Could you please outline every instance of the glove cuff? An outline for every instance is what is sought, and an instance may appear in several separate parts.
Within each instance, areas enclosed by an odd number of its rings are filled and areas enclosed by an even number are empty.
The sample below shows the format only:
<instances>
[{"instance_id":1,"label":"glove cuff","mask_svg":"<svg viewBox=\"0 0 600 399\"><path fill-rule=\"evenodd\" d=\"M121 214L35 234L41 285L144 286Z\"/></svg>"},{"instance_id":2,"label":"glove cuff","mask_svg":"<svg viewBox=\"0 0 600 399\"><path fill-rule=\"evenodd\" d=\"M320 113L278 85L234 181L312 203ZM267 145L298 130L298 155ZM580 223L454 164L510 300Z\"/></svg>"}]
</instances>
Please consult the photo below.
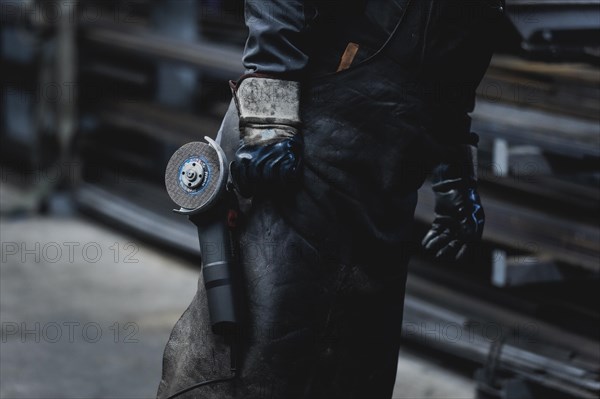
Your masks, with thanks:
<instances>
[{"instance_id":1,"label":"glove cuff","mask_svg":"<svg viewBox=\"0 0 600 399\"><path fill-rule=\"evenodd\" d=\"M460 145L453 152L453 156L451 161L441 163L434 168L432 172L432 182L434 186L438 185L442 185L446 182L458 181L463 179L475 183L477 182L477 147L473 145Z\"/></svg>"},{"instance_id":2,"label":"glove cuff","mask_svg":"<svg viewBox=\"0 0 600 399\"><path fill-rule=\"evenodd\" d=\"M263 125L282 125L297 128L300 124L300 83L295 81L283 80L265 77L248 76L243 78L236 83L230 81L230 84L240 118L240 127L245 127L252 124ZM297 129L290 129L292 133Z\"/></svg>"},{"instance_id":3,"label":"glove cuff","mask_svg":"<svg viewBox=\"0 0 600 399\"><path fill-rule=\"evenodd\" d=\"M294 137L297 133L296 129L290 126L284 125L267 125L263 124L259 125L253 124L249 124L243 129L241 129L242 140L244 145L267 145Z\"/></svg>"}]
</instances>

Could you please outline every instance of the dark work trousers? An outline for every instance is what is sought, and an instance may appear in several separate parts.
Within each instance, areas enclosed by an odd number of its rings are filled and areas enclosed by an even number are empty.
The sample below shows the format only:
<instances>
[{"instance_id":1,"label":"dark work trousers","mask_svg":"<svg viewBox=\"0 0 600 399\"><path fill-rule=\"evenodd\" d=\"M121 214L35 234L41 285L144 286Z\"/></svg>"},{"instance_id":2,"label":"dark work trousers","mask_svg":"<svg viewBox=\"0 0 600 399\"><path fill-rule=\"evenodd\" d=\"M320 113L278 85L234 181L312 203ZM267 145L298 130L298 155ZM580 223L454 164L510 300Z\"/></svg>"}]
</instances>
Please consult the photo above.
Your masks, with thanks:
<instances>
[{"instance_id":1,"label":"dark work trousers","mask_svg":"<svg viewBox=\"0 0 600 399\"><path fill-rule=\"evenodd\" d=\"M439 123L431 95L446 95L444 86L438 92L428 85L443 78L448 71L436 71L433 61L445 62L448 68L458 68L459 60L468 67L460 73L471 77L472 81L461 83L473 91L486 68L491 54L485 47L484 24L463 16L445 31L434 31L442 15L435 1L422 1L404 10L393 33L383 48L346 70L310 78L304 86L302 106L304 150L303 180L295 190L255 197L239 222L240 256L245 322L240 338L239 377L234 381L204 386L183 396L190 398L239 399L280 398L391 398L395 379L408 260L414 246L409 239L417 197L416 192L424 180L440 141L435 136L435 125ZM192 384L229 375L229 348L224 338L211 334L202 276L196 296L174 328L164 353L163 373L158 396L162 398ZM230 157L237 147L239 135L235 107L230 106L218 138ZM451 135L469 135L459 118L446 111L439 113ZM463 107L464 99L447 102L450 109ZM437 75L428 80L423 77L424 71ZM439 47L443 35L447 47Z\"/></svg>"}]
</instances>

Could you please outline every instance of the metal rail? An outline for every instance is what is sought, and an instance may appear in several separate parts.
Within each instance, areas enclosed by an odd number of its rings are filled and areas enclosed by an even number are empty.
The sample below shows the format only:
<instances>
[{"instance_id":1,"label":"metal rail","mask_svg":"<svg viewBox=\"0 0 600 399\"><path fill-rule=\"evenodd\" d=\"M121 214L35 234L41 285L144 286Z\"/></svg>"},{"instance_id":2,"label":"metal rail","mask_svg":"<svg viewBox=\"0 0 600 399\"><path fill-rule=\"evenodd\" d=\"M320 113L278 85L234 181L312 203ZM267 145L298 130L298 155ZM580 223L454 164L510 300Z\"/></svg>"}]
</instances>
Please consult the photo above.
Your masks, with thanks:
<instances>
[{"instance_id":1,"label":"metal rail","mask_svg":"<svg viewBox=\"0 0 600 399\"><path fill-rule=\"evenodd\" d=\"M409 340L422 343L450 354L485 365L493 345L501 342L502 347L498 359L500 368L555 390L583 398L597 398L600 391L600 348L597 342L559 329L549 324L500 307L492 303L474 300L467 294L423 279L411 274L408 279L404 318L404 337Z\"/></svg>"},{"instance_id":2,"label":"metal rail","mask_svg":"<svg viewBox=\"0 0 600 399\"><path fill-rule=\"evenodd\" d=\"M526 108L510 104L494 103L480 101L472 115L474 131L491 138L503 138L512 143L533 145L551 152L578 158L586 156L595 157L600 157L600 124L596 121L555 114L530 108Z\"/></svg>"},{"instance_id":3,"label":"metal rail","mask_svg":"<svg viewBox=\"0 0 600 399\"><path fill-rule=\"evenodd\" d=\"M205 69L233 78L239 76L243 71L241 59L241 49L234 47L226 47L219 44L204 42L196 42L192 43L179 40L169 39L145 29L122 29L90 26L82 28L81 34L87 45L99 45L123 52L127 52L135 55L175 61Z\"/></svg>"},{"instance_id":4,"label":"metal rail","mask_svg":"<svg viewBox=\"0 0 600 399\"><path fill-rule=\"evenodd\" d=\"M157 212L113 191L98 185L83 184L75 190L75 199L80 209L101 217L105 221L112 222L143 235L146 239L166 245L184 253L199 256L200 252L195 227L180 217L172 217L171 210L172 206L165 206L165 212ZM157 192L159 199L161 194ZM161 196L167 196L163 192Z\"/></svg>"}]
</instances>

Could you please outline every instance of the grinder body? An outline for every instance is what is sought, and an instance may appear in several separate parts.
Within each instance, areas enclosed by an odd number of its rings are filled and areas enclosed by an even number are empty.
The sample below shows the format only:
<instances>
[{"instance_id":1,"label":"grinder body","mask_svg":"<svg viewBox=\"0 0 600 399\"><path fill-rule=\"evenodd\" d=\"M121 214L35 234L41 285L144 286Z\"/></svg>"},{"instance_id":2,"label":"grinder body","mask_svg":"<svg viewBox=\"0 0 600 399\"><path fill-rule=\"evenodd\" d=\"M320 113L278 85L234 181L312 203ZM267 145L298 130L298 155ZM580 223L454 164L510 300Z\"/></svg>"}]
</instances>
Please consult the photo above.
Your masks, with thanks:
<instances>
[{"instance_id":1,"label":"grinder body","mask_svg":"<svg viewBox=\"0 0 600 399\"><path fill-rule=\"evenodd\" d=\"M223 201L208 212L192 215L189 219L197 226L200 245L202 262L202 270L212 328L216 334L225 335L234 332L239 324L236 291L235 263L236 259L232 236L234 233L228 223L229 215L236 210L227 206L229 201Z\"/></svg>"}]
</instances>

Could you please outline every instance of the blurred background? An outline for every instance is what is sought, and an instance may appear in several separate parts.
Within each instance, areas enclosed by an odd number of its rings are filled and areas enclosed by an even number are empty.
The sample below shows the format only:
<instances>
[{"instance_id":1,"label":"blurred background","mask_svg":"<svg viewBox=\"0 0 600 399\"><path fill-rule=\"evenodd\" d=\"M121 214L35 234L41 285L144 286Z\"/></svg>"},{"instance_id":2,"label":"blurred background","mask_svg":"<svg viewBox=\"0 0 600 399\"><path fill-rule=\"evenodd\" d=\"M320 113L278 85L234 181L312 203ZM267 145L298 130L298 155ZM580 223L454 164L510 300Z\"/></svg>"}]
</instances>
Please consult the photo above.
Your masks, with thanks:
<instances>
[{"instance_id":1,"label":"blurred background","mask_svg":"<svg viewBox=\"0 0 600 399\"><path fill-rule=\"evenodd\" d=\"M199 248L193 224L169 211L173 208L164 188L164 170L169 157L182 144L215 135L231 98L227 81L242 74L241 55L246 33L242 0L0 0L0 155L0 239L1 243L0 294L0 398L153 398L159 382L163 349L173 325L194 296L199 270ZM395 398L598 398L600 391L599 251L600 143L600 0L507 0L505 39L479 89L473 129L481 136L479 173L487 220L483 246L464 264L442 264L419 254L411 263L404 317L404 346L400 355ZM427 184L420 192L415 241L421 238L433 216L433 198Z\"/></svg>"}]
</instances>

